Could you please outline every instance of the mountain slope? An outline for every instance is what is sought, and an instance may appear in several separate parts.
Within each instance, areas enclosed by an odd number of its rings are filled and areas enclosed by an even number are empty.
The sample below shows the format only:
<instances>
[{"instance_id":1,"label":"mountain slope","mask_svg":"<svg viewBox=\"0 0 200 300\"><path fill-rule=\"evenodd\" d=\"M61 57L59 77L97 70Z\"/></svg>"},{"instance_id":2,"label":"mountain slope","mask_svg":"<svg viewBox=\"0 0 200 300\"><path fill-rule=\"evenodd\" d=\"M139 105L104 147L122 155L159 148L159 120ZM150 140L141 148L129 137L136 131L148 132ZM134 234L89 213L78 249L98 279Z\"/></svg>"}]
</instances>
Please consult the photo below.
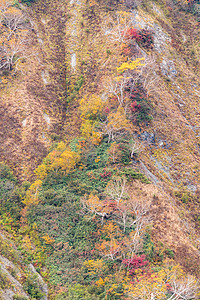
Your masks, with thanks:
<instances>
[{"instance_id":1,"label":"mountain slope","mask_svg":"<svg viewBox=\"0 0 200 300\"><path fill-rule=\"evenodd\" d=\"M2 73L1 91L1 161L11 166L18 177L18 185L24 188L20 200L20 211L17 216L13 211L14 204L9 206L9 199L1 202L2 217L9 214L17 224L17 232L21 225L33 244L32 230L36 232L40 241L36 247L47 253L46 265L49 270L50 299L119 299L150 299L136 293L140 284L153 287L153 275L165 279L170 269L180 264L178 283L169 282L170 288L163 283L163 292L156 290L155 299L173 299L174 286L184 286L185 272L199 278L199 157L199 99L200 93L199 70L199 1L107 1L54 1L40 0L29 6L19 4L27 25L29 39L24 50L25 58L10 71ZM127 272L125 260L133 259L133 255L140 257L145 253L148 263L138 266L140 277L135 270ZM182 293L180 299L190 299L194 295ZM7 192L3 183L2 200ZM194 290L188 283L189 289Z\"/></svg>"}]
</instances>

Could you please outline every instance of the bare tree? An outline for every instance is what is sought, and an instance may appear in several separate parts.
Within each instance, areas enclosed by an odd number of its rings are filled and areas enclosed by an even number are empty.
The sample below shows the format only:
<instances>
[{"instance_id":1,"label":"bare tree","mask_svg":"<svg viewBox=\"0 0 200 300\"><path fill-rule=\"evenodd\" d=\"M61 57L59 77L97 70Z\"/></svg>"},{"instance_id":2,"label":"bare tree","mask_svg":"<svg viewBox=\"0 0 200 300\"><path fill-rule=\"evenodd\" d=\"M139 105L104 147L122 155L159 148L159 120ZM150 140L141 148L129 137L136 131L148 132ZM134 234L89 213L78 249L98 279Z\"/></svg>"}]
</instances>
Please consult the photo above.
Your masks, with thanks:
<instances>
[{"instance_id":1,"label":"bare tree","mask_svg":"<svg viewBox=\"0 0 200 300\"><path fill-rule=\"evenodd\" d=\"M0 23L1 27L0 46L0 71L6 70L10 70L24 57L24 52L28 39L28 30L24 27L25 21L24 16L22 12L17 8L13 7L13 2L9 0L1 0L0 7Z\"/></svg>"},{"instance_id":2,"label":"bare tree","mask_svg":"<svg viewBox=\"0 0 200 300\"><path fill-rule=\"evenodd\" d=\"M118 223L123 224L124 233L127 227L134 228L134 236L133 240L136 240L140 236L141 232L146 226L150 222L149 211L149 204L145 203L139 203L138 201L130 200L129 197L126 184L126 177L121 178L117 177L109 183L106 189L106 193L116 204L116 209L113 214L116 216Z\"/></svg>"},{"instance_id":3,"label":"bare tree","mask_svg":"<svg viewBox=\"0 0 200 300\"><path fill-rule=\"evenodd\" d=\"M178 280L173 278L170 280L171 290L172 295L167 299L170 300L177 300L182 299L186 300L197 299L196 296L198 289L199 289L198 284L196 280L193 276L187 276L186 278Z\"/></svg>"},{"instance_id":4,"label":"bare tree","mask_svg":"<svg viewBox=\"0 0 200 300\"><path fill-rule=\"evenodd\" d=\"M147 92L147 96L149 96L156 88L159 84L159 77L156 72L158 69L158 67L155 56L147 56L146 54L145 58L145 62L144 66L141 67L137 77L136 80L136 81L141 83L145 91Z\"/></svg>"},{"instance_id":5,"label":"bare tree","mask_svg":"<svg viewBox=\"0 0 200 300\"><path fill-rule=\"evenodd\" d=\"M141 150L142 147L140 143L140 146L135 140L131 139L130 138L128 145L128 150L129 148L131 159L132 157L133 159L134 155L138 155Z\"/></svg>"},{"instance_id":6,"label":"bare tree","mask_svg":"<svg viewBox=\"0 0 200 300\"><path fill-rule=\"evenodd\" d=\"M127 39L127 32L131 25L131 22L130 13L122 12L116 12L116 13L113 18L105 18L104 20L104 24L103 29L104 35L108 35L109 39L109 41L121 43L125 42Z\"/></svg>"},{"instance_id":7,"label":"bare tree","mask_svg":"<svg viewBox=\"0 0 200 300\"><path fill-rule=\"evenodd\" d=\"M115 78L112 82L111 80L109 84L108 94L114 95L117 99L120 106L121 105L124 103L125 97L125 89L130 78L131 77L122 77L118 82Z\"/></svg>"},{"instance_id":8,"label":"bare tree","mask_svg":"<svg viewBox=\"0 0 200 300\"><path fill-rule=\"evenodd\" d=\"M0 50L0 70L6 70L4 69L10 70L12 69L14 65L16 65L19 60L22 59L23 55L22 54L24 50L25 45L25 41L26 39L21 38L21 39L14 37L12 39L8 40L3 40L5 41L1 43Z\"/></svg>"},{"instance_id":9,"label":"bare tree","mask_svg":"<svg viewBox=\"0 0 200 300\"><path fill-rule=\"evenodd\" d=\"M22 26L24 23L24 16L20 10L14 7L8 7L8 9L6 11L2 12L2 16L4 24L6 25L9 30L10 30L11 34L15 32L18 29L24 27Z\"/></svg>"},{"instance_id":10,"label":"bare tree","mask_svg":"<svg viewBox=\"0 0 200 300\"><path fill-rule=\"evenodd\" d=\"M107 185L106 190L106 194L113 200L118 204L120 203L120 200L126 199L128 196L127 191L127 187L126 185L127 181L125 177L116 177Z\"/></svg>"},{"instance_id":11,"label":"bare tree","mask_svg":"<svg viewBox=\"0 0 200 300\"><path fill-rule=\"evenodd\" d=\"M136 233L138 236L140 235L142 230L146 227L146 225L150 223L151 219L149 214L150 206L148 203L143 203L145 202L140 203L132 200L131 202L130 200L130 209L131 211L134 215L134 221L129 224L129 228L133 227L134 225L134 229Z\"/></svg>"},{"instance_id":12,"label":"bare tree","mask_svg":"<svg viewBox=\"0 0 200 300\"><path fill-rule=\"evenodd\" d=\"M126 238L125 236L124 240L124 244L126 248L127 248L131 255L132 258L135 254L141 253L139 252L142 250L143 244L143 234L140 234L140 236L138 236L137 232L133 230L132 230L128 237Z\"/></svg>"}]
</instances>

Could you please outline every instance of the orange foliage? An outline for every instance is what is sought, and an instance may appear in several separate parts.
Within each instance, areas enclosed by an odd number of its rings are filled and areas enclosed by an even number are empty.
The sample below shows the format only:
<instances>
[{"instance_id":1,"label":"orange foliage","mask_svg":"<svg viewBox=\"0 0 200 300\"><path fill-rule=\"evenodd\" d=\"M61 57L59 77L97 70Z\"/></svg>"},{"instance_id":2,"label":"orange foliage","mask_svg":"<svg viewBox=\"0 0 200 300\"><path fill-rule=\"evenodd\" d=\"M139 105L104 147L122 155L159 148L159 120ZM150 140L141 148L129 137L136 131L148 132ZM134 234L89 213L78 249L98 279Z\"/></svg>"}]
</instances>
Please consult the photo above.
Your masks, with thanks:
<instances>
[{"instance_id":1,"label":"orange foliage","mask_svg":"<svg viewBox=\"0 0 200 300\"><path fill-rule=\"evenodd\" d=\"M125 131L131 132L133 127L131 123L127 120L123 107L119 106L116 112L111 113L109 114L106 122L102 124L103 126L103 132L108 135L109 141L114 140L114 139L117 134L121 134Z\"/></svg>"}]
</instances>

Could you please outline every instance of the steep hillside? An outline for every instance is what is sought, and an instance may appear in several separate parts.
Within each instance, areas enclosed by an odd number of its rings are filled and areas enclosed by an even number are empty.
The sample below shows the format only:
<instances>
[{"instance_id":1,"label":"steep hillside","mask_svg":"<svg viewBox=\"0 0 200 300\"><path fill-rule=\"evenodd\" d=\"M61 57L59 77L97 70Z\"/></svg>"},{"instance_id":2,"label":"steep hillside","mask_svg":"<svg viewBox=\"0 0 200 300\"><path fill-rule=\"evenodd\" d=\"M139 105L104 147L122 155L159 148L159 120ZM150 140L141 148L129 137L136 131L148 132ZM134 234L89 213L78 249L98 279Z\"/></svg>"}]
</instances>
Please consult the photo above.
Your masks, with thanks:
<instances>
[{"instance_id":1,"label":"steep hillside","mask_svg":"<svg viewBox=\"0 0 200 300\"><path fill-rule=\"evenodd\" d=\"M1 144L0 148L1 170L1 181L0 220L5 231L9 217L11 234L16 235L29 253L30 259L49 283L49 299L179 299L199 299L199 287L200 245L199 241L200 141L199 121L200 105L199 55L200 51L200 1L167 0L145 1L141 0L107 1L80 0L62 1L41 0L31 3L26 1L16 2L13 11L12 0L0 3L2 44L0 62L1 73L0 106L1 115L0 124ZM10 50L12 38L24 45L15 55L10 66L6 65L3 47ZM20 294L33 299L44 299L44 295L28 292L21 290ZM9 165L18 179L8 178L6 168L4 164ZM0 252L2 256L2 263L13 264L6 261L5 254ZM6 294L6 284L0 287ZM16 28L12 27L13 21L18 22ZM26 260L22 268L29 268Z\"/></svg>"},{"instance_id":2,"label":"steep hillside","mask_svg":"<svg viewBox=\"0 0 200 300\"><path fill-rule=\"evenodd\" d=\"M0 236L1 243L0 250L2 255L0 255L0 295L1 299L18 299L24 300L29 299L35 296L40 299L47 299L48 289L42 278L36 270L34 266L28 261L28 256L27 258L25 254L22 258L20 251L18 251L16 245L13 240L5 236L1 233L1 238ZM0 231L2 232L2 227Z\"/></svg>"}]
</instances>

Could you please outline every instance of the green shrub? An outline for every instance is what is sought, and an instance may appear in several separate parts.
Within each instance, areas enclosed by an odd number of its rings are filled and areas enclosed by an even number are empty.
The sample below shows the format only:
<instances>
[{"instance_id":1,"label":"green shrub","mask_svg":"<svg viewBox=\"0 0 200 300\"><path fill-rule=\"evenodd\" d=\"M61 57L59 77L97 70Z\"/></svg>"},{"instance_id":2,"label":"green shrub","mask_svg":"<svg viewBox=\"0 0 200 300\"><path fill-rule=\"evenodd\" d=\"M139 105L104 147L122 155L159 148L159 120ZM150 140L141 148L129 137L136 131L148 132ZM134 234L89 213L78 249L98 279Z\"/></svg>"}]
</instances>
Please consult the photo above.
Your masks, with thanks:
<instances>
[{"instance_id":1,"label":"green shrub","mask_svg":"<svg viewBox=\"0 0 200 300\"><path fill-rule=\"evenodd\" d=\"M38 276L35 274L29 274L26 278L24 285L24 290L32 297L30 298L37 299L41 299L44 295L44 294L41 290L39 281L38 280Z\"/></svg>"},{"instance_id":2,"label":"green shrub","mask_svg":"<svg viewBox=\"0 0 200 300\"><path fill-rule=\"evenodd\" d=\"M28 298L24 296L22 296L18 294L17 294L13 296L13 300L28 300Z\"/></svg>"},{"instance_id":3,"label":"green shrub","mask_svg":"<svg viewBox=\"0 0 200 300\"><path fill-rule=\"evenodd\" d=\"M33 5L31 4L33 3L37 1L38 0L21 0L21 3L24 3L28 5L29 6Z\"/></svg>"},{"instance_id":4,"label":"green shrub","mask_svg":"<svg viewBox=\"0 0 200 300\"><path fill-rule=\"evenodd\" d=\"M12 218L13 218L13 225L17 226L21 216L21 211L24 206L22 202L22 198L25 194L25 190L22 188L18 188L18 187L13 181L9 180L5 179L7 180L0 180L0 215L6 214Z\"/></svg>"},{"instance_id":5,"label":"green shrub","mask_svg":"<svg viewBox=\"0 0 200 300\"><path fill-rule=\"evenodd\" d=\"M5 179L16 182L16 178L15 178L11 169L6 165L2 163L0 163L0 180L4 179L5 181Z\"/></svg>"},{"instance_id":6,"label":"green shrub","mask_svg":"<svg viewBox=\"0 0 200 300\"><path fill-rule=\"evenodd\" d=\"M144 174L137 172L133 169L131 168L124 168L120 173L121 175L125 175L126 176L128 180L137 179L139 179L141 182L149 184L150 182Z\"/></svg>"},{"instance_id":7,"label":"green shrub","mask_svg":"<svg viewBox=\"0 0 200 300\"><path fill-rule=\"evenodd\" d=\"M172 250L168 248L165 250L165 252L169 258L174 258L175 255L174 254L173 250Z\"/></svg>"},{"instance_id":8,"label":"green shrub","mask_svg":"<svg viewBox=\"0 0 200 300\"><path fill-rule=\"evenodd\" d=\"M0 288L4 289L8 287L9 287L9 282L7 276L1 269L1 266L0 269Z\"/></svg>"},{"instance_id":9,"label":"green shrub","mask_svg":"<svg viewBox=\"0 0 200 300\"><path fill-rule=\"evenodd\" d=\"M76 284L77 285L69 286L68 295L67 293L67 298L64 299L73 300L79 299L90 300L95 300L99 299L95 297L95 298L90 294L88 292L85 286L84 285Z\"/></svg>"},{"instance_id":10,"label":"green shrub","mask_svg":"<svg viewBox=\"0 0 200 300\"><path fill-rule=\"evenodd\" d=\"M180 200L184 203L192 202L193 198L193 197L190 191L186 190L188 189L184 187L180 187L180 189L175 191L174 190L174 195Z\"/></svg>"},{"instance_id":11,"label":"green shrub","mask_svg":"<svg viewBox=\"0 0 200 300\"><path fill-rule=\"evenodd\" d=\"M151 240L151 237L149 233L145 233L144 237L144 241L143 246L144 252L146 256L149 261L153 261L155 254L155 248L154 244Z\"/></svg>"},{"instance_id":12,"label":"green shrub","mask_svg":"<svg viewBox=\"0 0 200 300\"><path fill-rule=\"evenodd\" d=\"M8 259L15 263L19 263L20 261L20 255L14 248L9 245L14 242L10 240L4 240L0 235L0 251L1 255L5 256Z\"/></svg>"},{"instance_id":13,"label":"green shrub","mask_svg":"<svg viewBox=\"0 0 200 300\"><path fill-rule=\"evenodd\" d=\"M72 86L70 81L67 77L66 80L66 102L69 103L74 99L75 99L79 92L79 91L83 85L85 81L84 77L82 74L77 80L74 85L72 89L71 85Z\"/></svg>"}]
</instances>

